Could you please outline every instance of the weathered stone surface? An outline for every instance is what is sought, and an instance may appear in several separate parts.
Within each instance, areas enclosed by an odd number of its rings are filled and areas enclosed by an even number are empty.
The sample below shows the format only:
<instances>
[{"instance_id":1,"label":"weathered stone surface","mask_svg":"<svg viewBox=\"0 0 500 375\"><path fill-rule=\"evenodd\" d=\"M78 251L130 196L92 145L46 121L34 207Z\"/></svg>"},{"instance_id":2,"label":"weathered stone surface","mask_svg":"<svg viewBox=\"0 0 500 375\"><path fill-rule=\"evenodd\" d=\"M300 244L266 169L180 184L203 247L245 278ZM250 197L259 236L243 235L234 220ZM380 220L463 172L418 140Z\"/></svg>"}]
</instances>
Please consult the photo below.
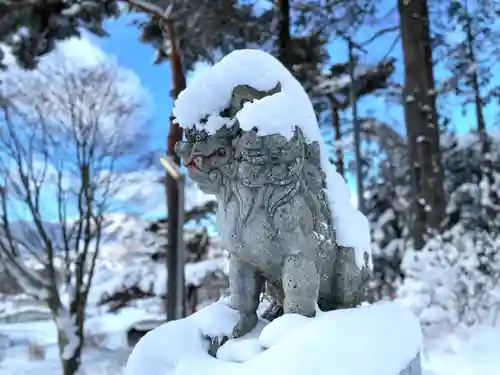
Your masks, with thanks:
<instances>
[{"instance_id":1,"label":"weathered stone surface","mask_svg":"<svg viewBox=\"0 0 500 375\"><path fill-rule=\"evenodd\" d=\"M256 311L261 293L265 289L274 301L272 310L287 313L298 313L305 316L315 316L316 302L323 311L356 306L365 298L365 288L369 273L368 267L360 268L356 265L354 249L337 246L335 239L335 230L325 190L325 175L320 165L320 152L318 143L307 143L298 127L290 141L278 134L259 136L257 130L241 131L234 116L246 101L263 98L280 90L280 84L270 92L262 92L245 85L236 87L233 92L230 105L221 115L232 119L233 126L222 128L212 135L194 128L186 128L186 141L178 144L176 150L187 168L189 177L196 182L202 191L216 195L218 201L217 224L223 243L230 253L230 286L231 304L240 314L240 321L234 328L233 337L244 336L258 323Z\"/></svg>"}]
</instances>

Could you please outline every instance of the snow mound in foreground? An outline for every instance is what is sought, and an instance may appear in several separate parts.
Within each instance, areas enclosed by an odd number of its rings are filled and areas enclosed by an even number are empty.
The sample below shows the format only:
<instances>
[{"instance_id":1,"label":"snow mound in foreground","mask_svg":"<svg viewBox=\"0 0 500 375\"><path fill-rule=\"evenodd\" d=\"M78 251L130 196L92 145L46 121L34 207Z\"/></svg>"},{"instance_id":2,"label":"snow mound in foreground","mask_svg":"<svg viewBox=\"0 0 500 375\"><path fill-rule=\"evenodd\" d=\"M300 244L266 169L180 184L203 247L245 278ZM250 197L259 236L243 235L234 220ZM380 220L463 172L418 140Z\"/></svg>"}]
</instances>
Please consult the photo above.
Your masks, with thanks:
<instances>
[{"instance_id":1,"label":"snow mound in foreground","mask_svg":"<svg viewBox=\"0 0 500 375\"><path fill-rule=\"evenodd\" d=\"M253 375L268 372L271 368L274 375L301 375L306 374L329 375L333 372L337 375L398 375L420 352L422 340L419 322L411 312L396 302L386 302L357 308L318 313L315 318L306 318L293 314L287 314L266 325L262 320L251 333L240 339L230 340L219 349L215 359L208 354L208 342L203 336L214 336L229 335L239 315L223 301L219 301L182 320L167 323L150 332L137 344L128 361L125 375Z\"/></svg>"},{"instance_id":2,"label":"snow mound in foreground","mask_svg":"<svg viewBox=\"0 0 500 375\"><path fill-rule=\"evenodd\" d=\"M232 126L234 120L221 117L220 113L229 106L232 93L235 87L242 85L248 85L260 91L271 91L279 82L281 91L273 95L251 102L247 102L235 117L241 129L249 131L257 127L259 135L281 134L288 139L293 137L296 127L300 128L307 142L318 142L321 151L322 167L327 179L327 194L331 208L336 232L336 240L339 245L354 248L356 253L356 263L361 269L365 264L365 254L368 254L368 266L372 269L370 228L367 218L353 206L350 199L350 190L341 175L337 173L328 160L328 153L321 135L312 103L301 85L279 61L269 54L259 50L244 49L232 52L216 64L197 73L175 102L173 113L179 125L185 128L194 127L211 135L224 126Z\"/></svg>"}]
</instances>

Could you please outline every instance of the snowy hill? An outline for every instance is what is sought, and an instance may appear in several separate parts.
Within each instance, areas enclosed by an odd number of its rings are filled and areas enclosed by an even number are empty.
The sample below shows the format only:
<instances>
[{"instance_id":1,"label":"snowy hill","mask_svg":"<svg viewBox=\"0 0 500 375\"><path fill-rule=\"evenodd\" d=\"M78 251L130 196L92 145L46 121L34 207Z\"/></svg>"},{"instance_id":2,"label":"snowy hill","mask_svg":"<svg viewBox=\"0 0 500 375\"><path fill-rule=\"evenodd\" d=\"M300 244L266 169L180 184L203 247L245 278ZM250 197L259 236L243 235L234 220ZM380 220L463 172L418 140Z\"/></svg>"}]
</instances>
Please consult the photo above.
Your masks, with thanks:
<instances>
[{"instance_id":1,"label":"snowy hill","mask_svg":"<svg viewBox=\"0 0 500 375\"><path fill-rule=\"evenodd\" d=\"M103 228L102 239L103 244L122 242L127 236L137 236L140 231L146 228L151 222L137 215L118 213L109 213L105 215L105 223ZM25 220L18 220L11 223L12 234L17 238L21 239L29 245L31 249L40 248L39 254L43 255L43 248L40 236L34 225L33 221ZM63 239L61 226L59 222L44 221L43 224L44 229L50 237L50 240L55 244L63 244ZM55 246L56 251L62 247ZM29 256L28 251L22 255ZM21 252L24 249L20 248Z\"/></svg>"}]
</instances>

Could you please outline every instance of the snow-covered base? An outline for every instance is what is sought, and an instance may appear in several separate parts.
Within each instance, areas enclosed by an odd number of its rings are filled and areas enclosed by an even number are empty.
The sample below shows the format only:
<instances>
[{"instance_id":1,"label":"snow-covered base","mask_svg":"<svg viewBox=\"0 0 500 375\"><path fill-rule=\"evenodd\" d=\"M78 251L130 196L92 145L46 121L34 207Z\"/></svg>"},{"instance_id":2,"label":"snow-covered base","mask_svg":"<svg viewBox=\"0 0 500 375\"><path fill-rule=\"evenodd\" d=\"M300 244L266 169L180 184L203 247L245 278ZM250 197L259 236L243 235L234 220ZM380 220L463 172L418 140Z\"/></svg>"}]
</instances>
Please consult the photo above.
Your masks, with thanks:
<instances>
[{"instance_id":1,"label":"snow-covered base","mask_svg":"<svg viewBox=\"0 0 500 375\"><path fill-rule=\"evenodd\" d=\"M422 339L419 321L411 312L396 302L383 302L357 308L327 312L319 312L315 318L307 318L293 314L285 315L268 324L262 320L253 331L242 339L230 340L219 349L215 359L208 354L208 341L205 336L215 337L229 334L238 318L237 313L226 305L226 300L221 300L182 320L167 323L150 332L137 344L128 361L125 375L253 375L272 371L273 375L301 375L305 374L326 375L421 375L420 354Z\"/></svg>"}]
</instances>

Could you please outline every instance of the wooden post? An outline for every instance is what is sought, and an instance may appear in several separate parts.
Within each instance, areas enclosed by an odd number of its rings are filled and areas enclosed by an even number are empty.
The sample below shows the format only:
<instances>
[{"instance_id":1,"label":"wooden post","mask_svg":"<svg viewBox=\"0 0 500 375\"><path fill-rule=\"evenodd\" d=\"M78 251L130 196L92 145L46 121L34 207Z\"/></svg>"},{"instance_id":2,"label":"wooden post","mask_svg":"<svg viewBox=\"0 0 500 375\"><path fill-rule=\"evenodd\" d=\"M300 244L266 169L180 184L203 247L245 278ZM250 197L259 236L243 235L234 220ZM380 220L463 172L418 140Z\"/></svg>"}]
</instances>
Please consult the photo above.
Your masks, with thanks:
<instances>
[{"instance_id":1,"label":"wooden post","mask_svg":"<svg viewBox=\"0 0 500 375\"><path fill-rule=\"evenodd\" d=\"M167 266L167 290L166 307L167 321L174 320L178 313L178 308L176 305L179 299L179 288L185 285L180 286L176 285L181 278L179 267L178 265L181 260L178 252L179 246L179 241L178 232L181 225L180 217L183 213L179 206L179 187L175 179L172 175L167 173L166 178L166 191L168 218L167 233L167 254L166 258ZM171 46L171 53L170 60L173 88L171 92L172 99L175 100L181 91L185 89L186 85L185 77L182 69L180 53L178 49L173 20L169 20L165 22L165 32ZM167 142L167 154L176 165L180 166L180 159L175 153L174 148L176 143L182 140L183 132L181 127L174 122L173 114L170 115L170 127Z\"/></svg>"}]
</instances>

